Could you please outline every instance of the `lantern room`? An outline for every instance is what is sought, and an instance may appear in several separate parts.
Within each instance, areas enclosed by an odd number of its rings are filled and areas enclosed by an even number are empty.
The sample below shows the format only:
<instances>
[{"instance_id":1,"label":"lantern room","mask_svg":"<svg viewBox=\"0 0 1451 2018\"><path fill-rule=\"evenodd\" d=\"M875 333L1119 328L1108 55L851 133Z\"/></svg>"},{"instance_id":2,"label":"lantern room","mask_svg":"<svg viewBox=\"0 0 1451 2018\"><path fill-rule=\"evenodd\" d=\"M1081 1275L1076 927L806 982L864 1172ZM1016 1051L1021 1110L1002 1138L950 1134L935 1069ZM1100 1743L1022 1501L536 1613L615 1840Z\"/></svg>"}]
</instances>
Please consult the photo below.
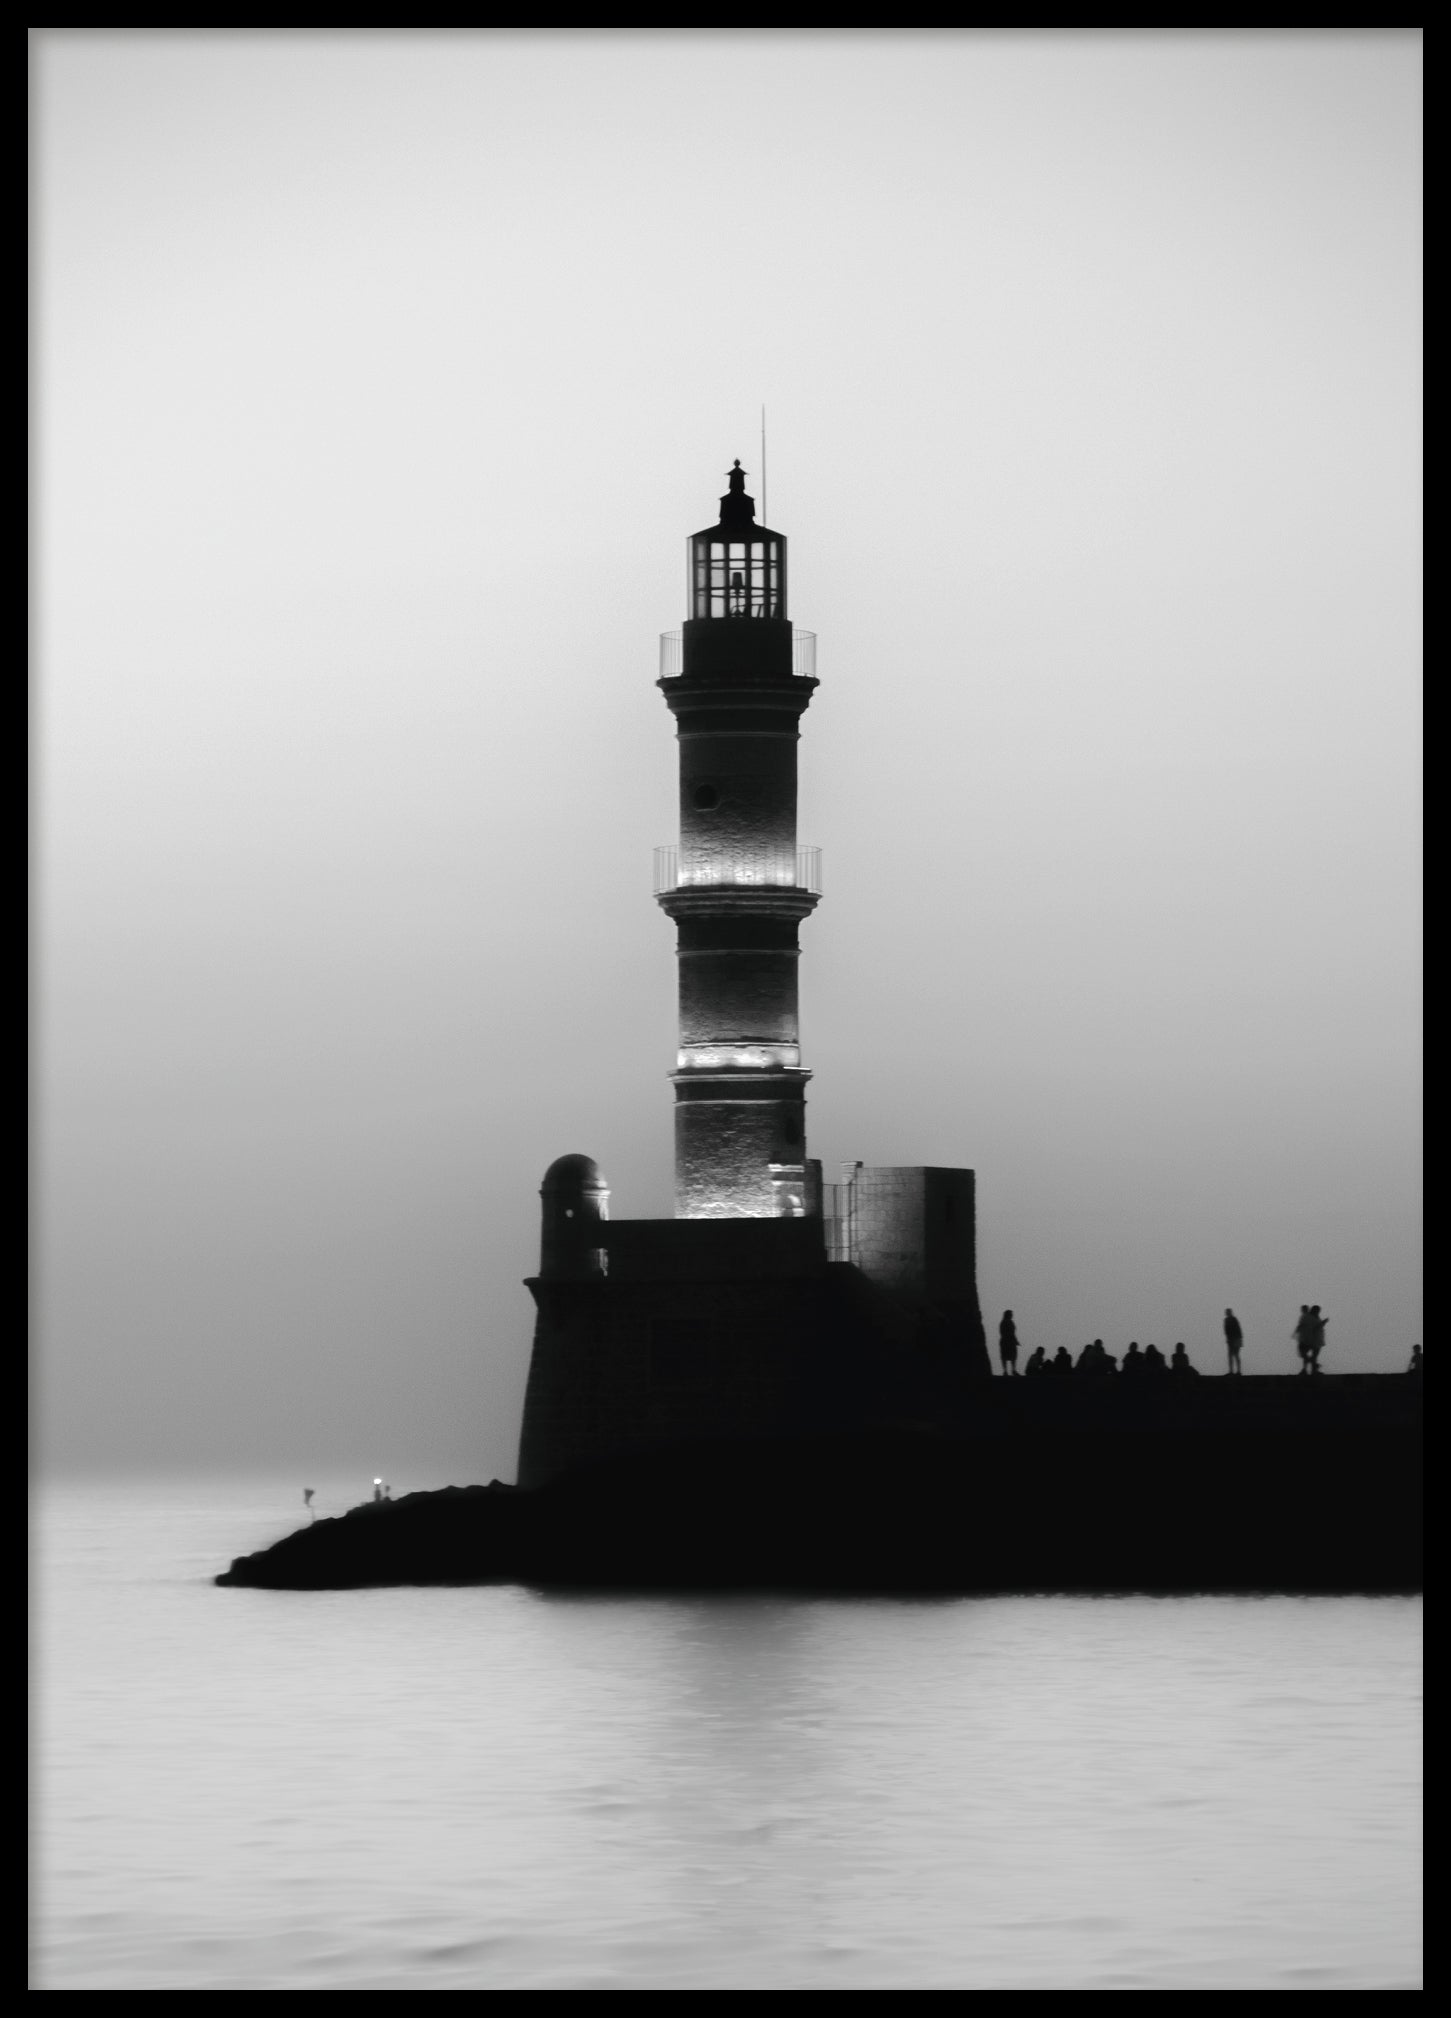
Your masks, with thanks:
<instances>
[{"instance_id":1,"label":"lantern room","mask_svg":"<svg viewBox=\"0 0 1451 2018\"><path fill-rule=\"evenodd\" d=\"M692 619L760 618L781 620L786 616L786 538L755 522L755 501L744 492L745 473L737 459L728 476L729 490L720 500L720 523L692 536L689 542L690 588L689 612Z\"/></svg>"}]
</instances>

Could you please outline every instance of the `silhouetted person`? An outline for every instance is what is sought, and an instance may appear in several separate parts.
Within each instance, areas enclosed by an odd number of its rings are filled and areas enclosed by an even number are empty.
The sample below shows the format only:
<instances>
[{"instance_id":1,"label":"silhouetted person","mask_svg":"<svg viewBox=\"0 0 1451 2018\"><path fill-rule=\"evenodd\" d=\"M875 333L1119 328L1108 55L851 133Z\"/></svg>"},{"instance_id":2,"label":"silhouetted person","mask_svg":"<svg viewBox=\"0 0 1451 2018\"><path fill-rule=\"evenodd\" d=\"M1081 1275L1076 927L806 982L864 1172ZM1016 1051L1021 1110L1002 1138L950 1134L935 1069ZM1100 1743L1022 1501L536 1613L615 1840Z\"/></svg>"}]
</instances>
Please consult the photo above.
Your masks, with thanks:
<instances>
[{"instance_id":1,"label":"silhouetted person","mask_svg":"<svg viewBox=\"0 0 1451 2018\"><path fill-rule=\"evenodd\" d=\"M1423 1371L1423 1354L1421 1345L1418 1343L1413 1345L1407 1373L1412 1376L1420 1376Z\"/></svg>"},{"instance_id":2,"label":"silhouetted person","mask_svg":"<svg viewBox=\"0 0 1451 2018\"><path fill-rule=\"evenodd\" d=\"M1012 1311L1008 1310L1003 1313L999 1328L999 1353L1003 1376L1017 1375L1018 1339Z\"/></svg>"},{"instance_id":3,"label":"silhouetted person","mask_svg":"<svg viewBox=\"0 0 1451 2018\"><path fill-rule=\"evenodd\" d=\"M1151 1342L1144 1350L1144 1372L1156 1375L1168 1372L1164 1357L1155 1344Z\"/></svg>"},{"instance_id":4,"label":"silhouetted person","mask_svg":"<svg viewBox=\"0 0 1451 2018\"><path fill-rule=\"evenodd\" d=\"M1308 1372L1313 1375L1320 1373L1320 1356L1324 1346L1327 1321L1321 1313L1320 1305L1309 1307Z\"/></svg>"},{"instance_id":5,"label":"silhouetted person","mask_svg":"<svg viewBox=\"0 0 1451 2018\"><path fill-rule=\"evenodd\" d=\"M1095 1369L1095 1355L1093 1346L1090 1342L1082 1349L1075 1364L1075 1372L1082 1374L1091 1374Z\"/></svg>"},{"instance_id":6,"label":"silhouetted person","mask_svg":"<svg viewBox=\"0 0 1451 2018\"><path fill-rule=\"evenodd\" d=\"M1181 1341L1175 1344L1170 1362L1170 1371L1176 1374L1197 1376L1197 1370L1189 1360L1185 1344Z\"/></svg>"},{"instance_id":7,"label":"silhouetted person","mask_svg":"<svg viewBox=\"0 0 1451 2018\"><path fill-rule=\"evenodd\" d=\"M1301 1362L1300 1371L1302 1375L1308 1374L1313 1330L1313 1323L1309 1305L1302 1305L1293 1333L1296 1343L1297 1351Z\"/></svg>"},{"instance_id":8,"label":"silhouetted person","mask_svg":"<svg viewBox=\"0 0 1451 2018\"><path fill-rule=\"evenodd\" d=\"M1074 1369L1072 1357L1068 1350L1065 1346L1060 1346L1057 1350L1051 1363L1051 1369L1054 1373L1062 1375L1071 1375Z\"/></svg>"},{"instance_id":9,"label":"silhouetted person","mask_svg":"<svg viewBox=\"0 0 1451 2018\"><path fill-rule=\"evenodd\" d=\"M375 1478L373 1485L373 1503L380 1503L385 1496L384 1483L381 1478Z\"/></svg>"},{"instance_id":10,"label":"silhouetted person","mask_svg":"<svg viewBox=\"0 0 1451 2018\"><path fill-rule=\"evenodd\" d=\"M1144 1370L1144 1357L1137 1342L1131 1341L1126 1352L1121 1372L1127 1376L1139 1376Z\"/></svg>"},{"instance_id":11,"label":"silhouetted person","mask_svg":"<svg viewBox=\"0 0 1451 2018\"><path fill-rule=\"evenodd\" d=\"M315 1510L312 1505L314 1494L314 1489L310 1488L305 1488L303 1492L304 1503L312 1518L315 1519Z\"/></svg>"},{"instance_id":12,"label":"silhouetted person","mask_svg":"<svg viewBox=\"0 0 1451 2018\"><path fill-rule=\"evenodd\" d=\"M1025 1377L1038 1375L1046 1372L1046 1349L1040 1346L1033 1351L1028 1360L1025 1369Z\"/></svg>"},{"instance_id":13,"label":"silhouetted person","mask_svg":"<svg viewBox=\"0 0 1451 2018\"><path fill-rule=\"evenodd\" d=\"M1243 1374L1240 1359L1243 1337L1242 1328L1232 1309L1226 1308L1224 1315L1223 1325L1228 1357L1228 1374L1233 1375Z\"/></svg>"}]
</instances>

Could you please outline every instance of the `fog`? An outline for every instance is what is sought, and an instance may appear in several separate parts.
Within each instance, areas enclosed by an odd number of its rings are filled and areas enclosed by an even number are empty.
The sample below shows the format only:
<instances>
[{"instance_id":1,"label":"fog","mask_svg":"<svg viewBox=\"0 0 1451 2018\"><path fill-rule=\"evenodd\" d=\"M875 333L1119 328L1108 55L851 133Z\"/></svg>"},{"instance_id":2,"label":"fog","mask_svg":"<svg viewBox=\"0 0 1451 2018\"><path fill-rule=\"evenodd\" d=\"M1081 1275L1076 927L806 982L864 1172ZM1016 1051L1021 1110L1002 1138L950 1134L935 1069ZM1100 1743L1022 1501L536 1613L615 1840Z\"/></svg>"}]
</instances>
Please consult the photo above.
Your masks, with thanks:
<instances>
[{"instance_id":1,"label":"fog","mask_svg":"<svg viewBox=\"0 0 1451 2018\"><path fill-rule=\"evenodd\" d=\"M419 1484L512 1475L530 1334L540 1175L564 1151L599 1159L619 1218L671 1211L673 932L650 900L651 847L674 838L676 745L655 681L657 636L685 615L684 536L710 521L734 456L760 501L760 407L768 409L768 518L791 538L791 616L818 634L819 689L802 725L801 837L823 847L824 902L801 936L812 1155L976 1168L983 1309L1014 1307L1025 1346L1184 1339L1202 1370L1220 1370L1222 1307L1241 1313L1247 1372L1290 1371L1299 1304L1328 1311L1326 1371L1399 1369L1421 1333L1418 1278L1419 38L1412 32L547 31L40 31L35 40L37 1240L41 1449L56 1464L337 1463Z\"/></svg>"}]
</instances>

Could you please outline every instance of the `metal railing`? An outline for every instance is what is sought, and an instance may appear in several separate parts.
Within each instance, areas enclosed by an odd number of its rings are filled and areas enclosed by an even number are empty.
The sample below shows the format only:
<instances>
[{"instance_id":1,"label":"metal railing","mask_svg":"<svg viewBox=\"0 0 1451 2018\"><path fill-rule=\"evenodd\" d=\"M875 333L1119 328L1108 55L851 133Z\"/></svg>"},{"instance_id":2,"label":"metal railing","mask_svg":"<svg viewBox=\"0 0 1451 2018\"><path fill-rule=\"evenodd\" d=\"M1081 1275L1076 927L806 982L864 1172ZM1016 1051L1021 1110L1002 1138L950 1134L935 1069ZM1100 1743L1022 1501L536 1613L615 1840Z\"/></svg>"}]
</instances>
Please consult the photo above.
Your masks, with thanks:
<instances>
[{"instance_id":1,"label":"metal railing","mask_svg":"<svg viewBox=\"0 0 1451 2018\"><path fill-rule=\"evenodd\" d=\"M681 868L679 845L666 845L654 849L654 890L656 895L683 888L793 888L821 895L821 850L819 846L799 846L793 849L751 851L737 855L716 857Z\"/></svg>"},{"instance_id":2,"label":"metal railing","mask_svg":"<svg viewBox=\"0 0 1451 2018\"><path fill-rule=\"evenodd\" d=\"M857 1218L858 1195L855 1174L848 1176L844 1173L850 1166L845 1166L842 1182L826 1182L821 1185L823 1232L828 1261L859 1263L860 1259Z\"/></svg>"},{"instance_id":3,"label":"metal railing","mask_svg":"<svg viewBox=\"0 0 1451 2018\"><path fill-rule=\"evenodd\" d=\"M815 678L816 650L816 633L793 627L792 640L793 673L794 677ZM673 679L681 676L683 669L683 634L680 629L660 633L660 679Z\"/></svg>"}]
</instances>

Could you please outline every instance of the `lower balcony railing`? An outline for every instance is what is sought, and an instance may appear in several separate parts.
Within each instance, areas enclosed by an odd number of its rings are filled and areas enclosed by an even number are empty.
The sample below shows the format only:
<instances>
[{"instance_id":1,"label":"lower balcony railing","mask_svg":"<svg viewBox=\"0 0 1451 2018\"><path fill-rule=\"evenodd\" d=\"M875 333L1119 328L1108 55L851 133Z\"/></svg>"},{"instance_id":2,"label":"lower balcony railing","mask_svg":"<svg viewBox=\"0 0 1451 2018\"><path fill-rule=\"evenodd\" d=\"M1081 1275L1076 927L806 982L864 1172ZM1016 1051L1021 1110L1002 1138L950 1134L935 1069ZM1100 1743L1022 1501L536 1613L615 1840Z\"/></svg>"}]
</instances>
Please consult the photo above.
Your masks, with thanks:
<instances>
[{"instance_id":1,"label":"lower balcony railing","mask_svg":"<svg viewBox=\"0 0 1451 2018\"><path fill-rule=\"evenodd\" d=\"M793 626L792 642L793 676L800 678L815 678L816 633ZM683 632L676 629L660 634L660 679L673 679L681 676L683 669Z\"/></svg>"},{"instance_id":2,"label":"lower balcony railing","mask_svg":"<svg viewBox=\"0 0 1451 2018\"><path fill-rule=\"evenodd\" d=\"M654 888L656 895L685 888L771 888L798 889L821 895L821 849L817 846L799 846L793 849L752 851L681 865L678 844L654 849Z\"/></svg>"}]
</instances>

